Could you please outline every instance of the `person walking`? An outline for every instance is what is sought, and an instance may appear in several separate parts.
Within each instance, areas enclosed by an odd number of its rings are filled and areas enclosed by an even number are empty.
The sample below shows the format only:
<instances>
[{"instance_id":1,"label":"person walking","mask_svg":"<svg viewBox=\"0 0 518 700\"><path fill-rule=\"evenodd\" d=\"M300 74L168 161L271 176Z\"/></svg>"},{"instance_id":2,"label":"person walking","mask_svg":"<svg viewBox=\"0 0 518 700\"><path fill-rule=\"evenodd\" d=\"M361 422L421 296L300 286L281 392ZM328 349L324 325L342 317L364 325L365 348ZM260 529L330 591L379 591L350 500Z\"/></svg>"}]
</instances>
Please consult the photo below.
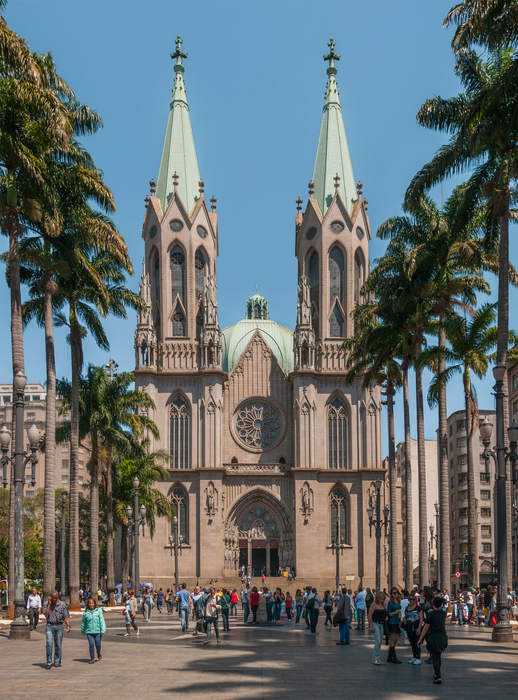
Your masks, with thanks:
<instances>
[{"instance_id":1,"label":"person walking","mask_svg":"<svg viewBox=\"0 0 518 700\"><path fill-rule=\"evenodd\" d=\"M297 589L295 596L295 607L296 613L295 624L299 623L303 608L304 604L304 598L301 590Z\"/></svg>"},{"instance_id":2,"label":"person walking","mask_svg":"<svg viewBox=\"0 0 518 700\"><path fill-rule=\"evenodd\" d=\"M166 592L166 598L167 614L169 615L173 613L174 609L174 605L175 597L174 592L170 589L168 588Z\"/></svg>"},{"instance_id":3,"label":"person walking","mask_svg":"<svg viewBox=\"0 0 518 700\"><path fill-rule=\"evenodd\" d=\"M55 669L61 667L62 661L62 647L63 631L70 632L70 617L68 609L64 602L60 600L56 590L48 597L46 607L44 613L46 620L46 668L49 669L54 665Z\"/></svg>"},{"instance_id":4,"label":"person walking","mask_svg":"<svg viewBox=\"0 0 518 700\"><path fill-rule=\"evenodd\" d=\"M352 617L352 608L351 599L344 587L338 598L337 603L337 609L333 623L334 624L339 626L339 641L335 643L338 645L350 645L350 625Z\"/></svg>"},{"instance_id":5,"label":"person walking","mask_svg":"<svg viewBox=\"0 0 518 700\"><path fill-rule=\"evenodd\" d=\"M422 624L422 613L418 599L414 594L412 594L403 614L403 627L408 637L412 650L413 655L409 662L410 664L421 665L421 650L418 644L419 634Z\"/></svg>"},{"instance_id":6,"label":"person walking","mask_svg":"<svg viewBox=\"0 0 518 700\"><path fill-rule=\"evenodd\" d=\"M448 641L445 624L446 616L442 608L443 604L442 598L438 596L432 600L432 610L428 612L425 619L425 623L421 631L418 643L421 646L425 639L427 640L427 646L430 652L434 671L433 682L436 684L442 684L441 671L441 655L448 645Z\"/></svg>"},{"instance_id":7,"label":"person walking","mask_svg":"<svg viewBox=\"0 0 518 700\"><path fill-rule=\"evenodd\" d=\"M139 635L139 629L136 623L137 607L137 601L133 589L129 589L127 598L125 604L124 617L125 615L126 632L123 637L129 637L131 628L135 630L137 638Z\"/></svg>"},{"instance_id":8,"label":"person walking","mask_svg":"<svg viewBox=\"0 0 518 700\"><path fill-rule=\"evenodd\" d=\"M191 607L191 593L187 589L186 584L183 582L180 586L180 590L176 594L176 601L178 601L182 632L187 632L189 628L189 618Z\"/></svg>"},{"instance_id":9,"label":"person walking","mask_svg":"<svg viewBox=\"0 0 518 700\"><path fill-rule=\"evenodd\" d=\"M325 590L323 601L323 606L326 617L324 625L326 628L329 623L331 629L333 625L332 618L331 614L333 606L333 602L331 594L329 590Z\"/></svg>"},{"instance_id":10,"label":"person walking","mask_svg":"<svg viewBox=\"0 0 518 700\"><path fill-rule=\"evenodd\" d=\"M218 614L221 609L221 605L220 603L214 587L212 587L206 601L204 614L206 625L206 632L207 638L204 644L208 645L210 641L212 627L214 627L217 643L220 644L218 621Z\"/></svg>"},{"instance_id":11,"label":"person walking","mask_svg":"<svg viewBox=\"0 0 518 700\"><path fill-rule=\"evenodd\" d=\"M234 588L231 595L230 610L230 615L233 616L237 616L237 607L239 600L237 592L236 588L235 590Z\"/></svg>"},{"instance_id":12,"label":"person walking","mask_svg":"<svg viewBox=\"0 0 518 700\"><path fill-rule=\"evenodd\" d=\"M96 602L93 598L89 598L87 602L87 607L83 614L81 626L81 633L87 635L89 646L90 659L89 664L95 663L95 651L97 651L97 658L99 662L102 658L101 651L101 644L102 636L106 630L106 626L102 609L97 606Z\"/></svg>"},{"instance_id":13,"label":"person walking","mask_svg":"<svg viewBox=\"0 0 518 700\"><path fill-rule=\"evenodd\" d=\"M231 597L226 588L223 588L219 597L218 597L221 609L223 629L224 632L230 632L229 623L229 614L231 599Z\"/></svg>"},{"instance_id":14,"label":"person walking","mask_svg":"<svg viewBox=\"0 0 518 700\"><path fill-rule=\"evenodd\" d=\"M322 598L319 596L316 588L313 588L310 595L308 598L307 604L311 604L310 613L310 629L311 633L315 634L318 623L320 608L322 604Z\"/></svg>"},{"instance_id":15,"label":"person walking","mask_svg":"<svg viewBox=\"0 0 518 700\"><path fill-rule=\"evenodd\" d=\"M36 630L38 623L42 605L40 596L37 592L37 589L33 587L28 597L26 606L27 612L29 619L29 630Z\"/></svg>"},{"instance_id":16,"label":"person walking","mask_svg":"<svg viewBox=\"0 0 518 700\"><path fill-rule=\"evenodd\" d=\"M378 592L375 597L369 608L368 617L369 631L374 632L374 637L373 658L372 663L375 665L381 665L381 644L383 639L385 623L387 619L387 613L385 603L385 594L382 592Z\"/></svg>"},{"instance_id":17,"label":"person walking","mask_svg":"<svg viewBox=\"0 0 518 700\"><path fill-rule=\"evenodd\" d=\"M250 604L252 612L253 617L252 624L257 624L257 613L259 602L259 594L257 589L254 585L250 594Z\"/></svg>"},{"instance_id":18,"label":"person walking","mask_svg":"<svg viewBox=\"0 0 518 700\"><path fill-rule=\"evenodd\" d=\"M161 615L162 613L164 598L164 593L162 588L160 588L157 594L157 610Z\"/></svg>"},{"instance_id":19,"label":"person walking","mask_svg":"<svg viewBox=\"0 0 518 700\"><path fill-rule=\"evenodd\" d=\"M247 624L250 612L250 596L249 585L247 584L241 589L241 599L243 614L243 619L245 624Z\"/></svg>"},{"instance_id":20,"label":"person walking","mask_svg":"<svg viewBox=\"0 0 518 700\"><path fill-rule=\"evenodd\" d=\"M359 586L358 592L357 592L355 600L355 604L357 615L357 623L356 630L360 630L364 631L365 629L366 600L366 594L362 586Z\"/></svg>"},{"instance_id":21,"label":"person walking","mask_svg":"<svg viewBox=\"0 0 518 700\"><path fill-rule=\"evenodd\" d=\"M387 662L399 664L403 662L397 659L395 648L399 638L400 632L400 618L401 614L400 595L398 589L394 588L391 591L391 595L387 605L388 626L389 638L389 652Z\"/></svg>"},{"instance_id":22,"label":"person walking","mask_svg":"<svg viewBox=\"0 0 518 700\"><path fill-rule=\"evenodd\" d=\"M151 613L154 603L152 594L150 588L145 588L143 595L143 603L142 610L145 621L149 624L151 617Z\"/></svg>"}]
</instances>

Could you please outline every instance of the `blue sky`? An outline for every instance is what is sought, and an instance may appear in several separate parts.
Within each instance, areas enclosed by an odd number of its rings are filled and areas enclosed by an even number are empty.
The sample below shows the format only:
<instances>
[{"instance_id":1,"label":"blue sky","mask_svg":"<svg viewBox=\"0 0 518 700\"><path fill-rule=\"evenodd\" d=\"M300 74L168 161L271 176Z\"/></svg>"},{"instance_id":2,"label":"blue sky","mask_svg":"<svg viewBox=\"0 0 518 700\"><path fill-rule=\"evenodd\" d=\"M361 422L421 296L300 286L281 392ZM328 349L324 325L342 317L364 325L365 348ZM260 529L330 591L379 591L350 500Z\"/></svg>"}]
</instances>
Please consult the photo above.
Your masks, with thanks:
<instances>
[{"instance_id":1,"label":"blue sky","mask_svg":"<svg viewBox=\"0 0 518 700\"><path fill-rule=\"evenodd\" d=\"M28 40L33 50L53 53L59 72L71 85L80 100L101 113L105 128L86 143L116 197L116 223L128 242L136 274L129 284L136 289L143 250L141 232L148 181L157 175L173 79L172 63L169 57L176 35L181 33L188 56L185 77L199 164L207 195L218 198L220 245L218 280L220 320L223 327L243 318L245 300L256 288L269 299L271 318L293 328L296 314L296 262L294 256L295 201L299 193L305 200L316 151L326 75L322 58L330 36L334 36L340 57L338 79L355 177L364 183L373 234L381 222L400 211L403 194L410 179L444 141L445 137L417 126L415 115L423 100L435 95L450 96L459 91L450 46L451 31L442 29L442 20L453 0L436 0L432 3L401 0L360 3L349 0L282 0L251 3L235 1L183 3L155 0L144 4L133 0L11 0L4 13L10 26ZM134 316L125 321L107 320L112 355L123 369L133 369ZM30 382L45 379L43 333L35 326L29 326L25 334L26 372ZM6 331L0 339L0 351L5 359L0 381L10 380L9 304L1 305L0 322ZM57 375L69 375L69 355L64 333L58 331ZM481 407L493 407L490 378L476 383ZM88 339L85 344L85 361L101 364L109 358ZM463 407L460 384L453 383L449 391L449 412ZM435 437L436 412L427 412L426 436ZM382 254L385 244L373 238L371 260ZM396 414L397 440L403 437L401 409ZM8 293L2 276L0 284L5 301ZM516 259L516 244L511 243L511 258ZM511 310L518 296L512 291Z\"/></svg>"}]
</instances>

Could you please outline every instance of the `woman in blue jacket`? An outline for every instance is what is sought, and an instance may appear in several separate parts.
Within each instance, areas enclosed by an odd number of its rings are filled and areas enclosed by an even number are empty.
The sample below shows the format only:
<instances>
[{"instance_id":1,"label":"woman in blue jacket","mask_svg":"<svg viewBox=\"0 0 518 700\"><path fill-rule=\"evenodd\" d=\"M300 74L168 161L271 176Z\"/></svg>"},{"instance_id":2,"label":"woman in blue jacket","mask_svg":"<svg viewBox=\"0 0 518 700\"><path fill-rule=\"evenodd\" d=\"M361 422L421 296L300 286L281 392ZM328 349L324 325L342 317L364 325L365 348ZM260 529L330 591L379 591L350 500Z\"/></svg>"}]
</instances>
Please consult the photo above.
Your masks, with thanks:
<instances>
[{"instance_id":1,"label":"woman in blue jacket","mask_svg":"<svg viewBox=\"0 0 518 700\"><path fill-rule=\"evenodd\" d=\"M94 599L90 597L87 602L87 607L83 615L81 628L81 632L87 635L89 645L90 659L89 663L92 664L95 662L95 648L97 651L97 658L100 662L102 658L101 653L101 639L106 630L106 626L102 609L98 607Z\"/></svg>"}]
</instances>

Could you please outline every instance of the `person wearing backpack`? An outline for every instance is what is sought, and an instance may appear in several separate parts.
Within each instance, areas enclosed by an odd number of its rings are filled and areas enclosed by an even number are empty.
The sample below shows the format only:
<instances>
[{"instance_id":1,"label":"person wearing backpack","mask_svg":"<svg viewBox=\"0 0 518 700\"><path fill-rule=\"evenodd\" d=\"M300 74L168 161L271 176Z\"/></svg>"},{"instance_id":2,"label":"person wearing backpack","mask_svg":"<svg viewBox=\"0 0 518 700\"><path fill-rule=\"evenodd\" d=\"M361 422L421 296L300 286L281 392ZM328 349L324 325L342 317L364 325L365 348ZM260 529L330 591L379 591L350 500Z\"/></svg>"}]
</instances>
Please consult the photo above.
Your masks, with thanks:
<instances>
[{"instance_id":1,"label":"person wearing backpack","mask_svg":"<svg viewBox=\"0 0 518 700\"><path fill-rule=\"evenodd\" d=\"M231 600L231 597L228 592L227 589L223 588L220 595L218 597L218 601L220 605L221 609L222 618L223 624L223 632L230 632L229 625L229 612Z\"/></svg>"},{"instance_id":2,"label":"person wearing backpack","mask_svg":"<svg viewBox=\"0 0 518 700\"><path fill-rule=\"evenodd\" d=\"M332 598L329 590L326 590L324 594L323 605L326 616L324 625L326 628L329 622L331 628L333 624L331 614L333 606Z\"/></svg>"},{"instance_id":3,"label":"person wearing backpack","mask_svg":"<svg viewBox=\"0 0 518 700\"><path fill-rule=\"evenodd\" d=\"M210 641L212 627L214 627L217 643L220 644L218 621L218 614L221 609L220 598L216 595L216 591L214 587L212 587L206 599L204 611L204 615L206 624L206 630L207 638L204 644L208 645Z\"/></svg>"},{"instance_id":4,"label":"person wearing backpack","mask_svg":"<svg viewBox=\"0 0 518 700\"><path fill-rule=\"evenodd\" d=\"M339 641L335 643L338 645L350 645L350 626L352 615L352 605L350 596L347 594L347 590L343 588L337 602L337 609L332 623L339 626Z\"/></svg>"},{"instance_id":5,"label":"person wearing backpack","mask_svg":"<svg viewBox=\"0 0 518 700\"><path fill-rule=\"evenodd\" d=\"M418 644L419 634L423 621L422 612L420 608L418 599L414 594L409 597L409 602L404 611L403 626L407 634L412 650L413 656L409 661L410 664L417 665L421 665L421 651Z\"/></svg>"}]
</instances>

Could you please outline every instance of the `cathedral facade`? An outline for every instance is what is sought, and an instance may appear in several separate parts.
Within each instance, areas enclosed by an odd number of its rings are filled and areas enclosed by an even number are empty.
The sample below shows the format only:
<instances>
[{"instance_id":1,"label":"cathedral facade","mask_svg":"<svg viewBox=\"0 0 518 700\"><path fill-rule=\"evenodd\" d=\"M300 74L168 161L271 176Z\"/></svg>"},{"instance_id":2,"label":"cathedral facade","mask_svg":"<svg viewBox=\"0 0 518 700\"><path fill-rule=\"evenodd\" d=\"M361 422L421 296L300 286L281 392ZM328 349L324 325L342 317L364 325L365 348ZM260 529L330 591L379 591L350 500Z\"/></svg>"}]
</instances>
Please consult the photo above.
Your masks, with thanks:
<instances>
[{"instance_id":1,"label":"cathedral facade","mask_svg":"<svg viewBox=\"0 0 518 700\"><path fill-rule=\"evenodd\" d=\"M379 388L346 383L343 341L354 333L351 314L368 271L370 226L360 184L355 184L337 87L334 42L329 44L326 91L314 170L304 211L299 198L295 223L295 252L298 262L297 322L294 331L271 320L268 301L257 293L247 300L245 317L229 328L219 328L216 276L219 232L215 199L207 201L199 172L184 81L184 54L179 39L173 54L175 79L158 179L151 182L142 232L145 248L141 292L144 302L135 333L136 385L151 396L156 407L150 413L161 433L151 447L169 454L169 480L156 484L174 503L178 521L180 578L189 582L232 578L244 564L257 576L264 569L268 575L290 568L303 580L334 580L338 548L341 581L374 584L375 550L367 510L372 501L373 481L384 478L381 450L381 405ZM162 585L172 582L171 523L158 520L152 540L147 532L140 542L140 579Z\"/></svg>"}]
</instances>

